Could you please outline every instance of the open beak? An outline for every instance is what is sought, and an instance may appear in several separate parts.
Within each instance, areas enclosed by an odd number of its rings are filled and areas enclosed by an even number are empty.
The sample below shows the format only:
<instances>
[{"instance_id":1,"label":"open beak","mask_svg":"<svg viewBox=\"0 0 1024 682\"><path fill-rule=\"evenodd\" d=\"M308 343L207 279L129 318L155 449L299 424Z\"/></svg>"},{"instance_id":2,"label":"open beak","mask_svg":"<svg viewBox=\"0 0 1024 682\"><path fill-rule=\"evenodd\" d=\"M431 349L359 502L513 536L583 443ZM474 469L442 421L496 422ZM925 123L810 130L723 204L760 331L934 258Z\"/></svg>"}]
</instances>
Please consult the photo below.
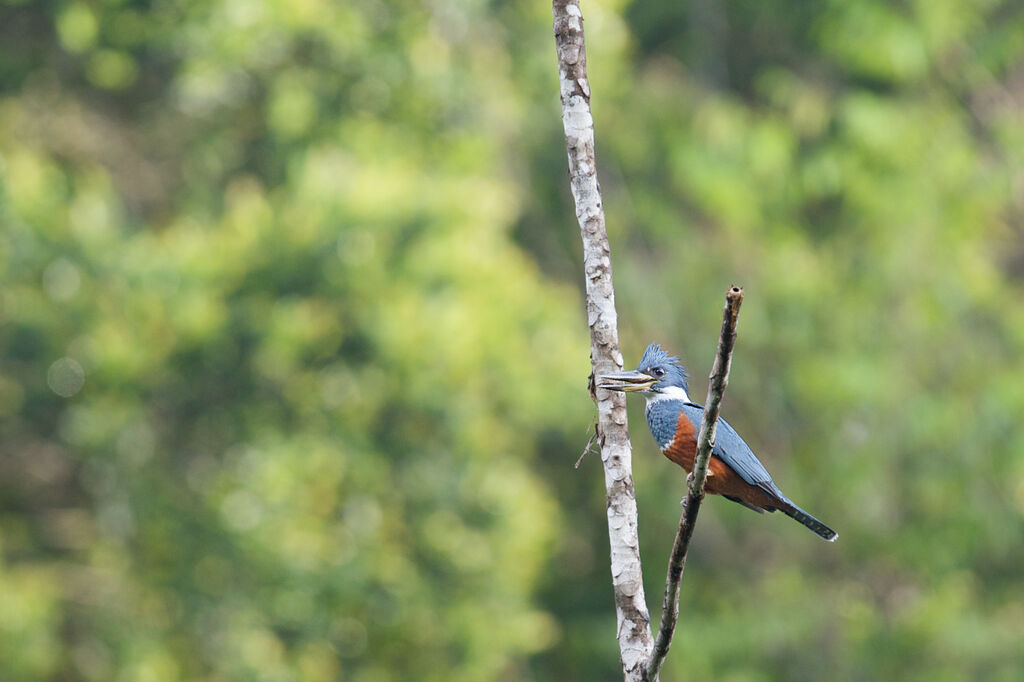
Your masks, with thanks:
<instances>
[{"instance_id":1,"label":"open beak","mask_svg":"<svg viewBox=\"0 0 1024 682\"><path fill-rule=\"evenodd\" d=\"M623 372L600 375L599 380L598 387L603 389L624 392L640 392L649 390L657 379L636 370L632 370Z\"/></svg>"}]
</instances>

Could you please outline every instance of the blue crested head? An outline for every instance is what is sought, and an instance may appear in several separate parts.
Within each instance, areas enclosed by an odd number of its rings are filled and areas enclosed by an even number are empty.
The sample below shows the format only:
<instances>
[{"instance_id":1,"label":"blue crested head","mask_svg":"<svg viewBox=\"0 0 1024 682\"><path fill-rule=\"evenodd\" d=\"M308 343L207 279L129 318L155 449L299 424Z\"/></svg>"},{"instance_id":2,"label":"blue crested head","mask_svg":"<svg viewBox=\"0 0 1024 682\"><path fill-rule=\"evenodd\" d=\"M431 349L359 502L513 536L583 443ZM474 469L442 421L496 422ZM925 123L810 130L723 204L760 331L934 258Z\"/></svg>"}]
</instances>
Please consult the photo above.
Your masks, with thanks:
<instances>
[{"instance_id":1,"label":"blue crested head","mask_svg":"<svg viewBox=\"0 0 1024 682\"><path fill-rule=\"evenodd\" d=\"M688 401L688 392L687 373L677 357L671 356L658 345L652 343L646 349L636 370L603 374L599 377L598 388L626 393L643 393L651 401L670 399Z\"/></svg>"},{"instance_id":2,"label":"blue crested head","mask_svg":"<svg viewBox=\"0 0 1024 682\"><path fill-rule=\"evenodd\" d=\"M663 350L659 344L651 343L646 349L637 367L637 371L658 380L650 388L655 391L663 391L671 387L681 388L688 394L689 390L687 381L688 375L685 369L681 364L678 357L669 355L667 351Z\"/></svg>"}]
</instances>

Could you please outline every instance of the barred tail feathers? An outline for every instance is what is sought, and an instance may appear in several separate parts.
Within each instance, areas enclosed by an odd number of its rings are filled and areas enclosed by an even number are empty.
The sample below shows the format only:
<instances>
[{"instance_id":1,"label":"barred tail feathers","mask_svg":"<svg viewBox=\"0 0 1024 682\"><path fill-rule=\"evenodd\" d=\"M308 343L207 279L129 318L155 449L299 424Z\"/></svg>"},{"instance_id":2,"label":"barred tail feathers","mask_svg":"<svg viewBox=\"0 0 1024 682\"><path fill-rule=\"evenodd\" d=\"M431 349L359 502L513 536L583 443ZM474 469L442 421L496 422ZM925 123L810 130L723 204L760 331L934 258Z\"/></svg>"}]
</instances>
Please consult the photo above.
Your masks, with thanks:
<instances>
[{"instance_id":1,"label":"barred tail feathers","mask_svg":"<svg viewBox=\"0 0 1024 682\"><path fill-rule=\"evenodd\" d=\"M781 507L781 511L803 525L822 538L830 542L834 542L838 537L838 533L830 528L822 522L795 505L791 505L788 507Z\"/></svg>"}]
</instances>

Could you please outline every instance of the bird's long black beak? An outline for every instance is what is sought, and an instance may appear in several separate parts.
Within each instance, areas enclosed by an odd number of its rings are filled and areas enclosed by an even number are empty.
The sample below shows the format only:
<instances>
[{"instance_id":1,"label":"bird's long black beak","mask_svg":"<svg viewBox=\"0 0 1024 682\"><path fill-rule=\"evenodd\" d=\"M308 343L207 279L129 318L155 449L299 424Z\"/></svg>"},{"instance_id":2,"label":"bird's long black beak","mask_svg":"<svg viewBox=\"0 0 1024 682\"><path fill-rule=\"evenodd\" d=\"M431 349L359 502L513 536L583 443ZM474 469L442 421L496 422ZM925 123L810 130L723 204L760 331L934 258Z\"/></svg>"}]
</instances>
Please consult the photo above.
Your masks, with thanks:
<instances>
[{"instance_id":1,"label":"bird's long black beak","mask_svg":"<svg viewBox=\"0 0 1024 682\"><path fill-rule=\"evenodd\" d=\"M636 370L630 370L616 373L604 374L599 377L598 387L603 389L624 392L640 392L649 390L657 379L641 372Z\"/></svg>"}]
</instances>

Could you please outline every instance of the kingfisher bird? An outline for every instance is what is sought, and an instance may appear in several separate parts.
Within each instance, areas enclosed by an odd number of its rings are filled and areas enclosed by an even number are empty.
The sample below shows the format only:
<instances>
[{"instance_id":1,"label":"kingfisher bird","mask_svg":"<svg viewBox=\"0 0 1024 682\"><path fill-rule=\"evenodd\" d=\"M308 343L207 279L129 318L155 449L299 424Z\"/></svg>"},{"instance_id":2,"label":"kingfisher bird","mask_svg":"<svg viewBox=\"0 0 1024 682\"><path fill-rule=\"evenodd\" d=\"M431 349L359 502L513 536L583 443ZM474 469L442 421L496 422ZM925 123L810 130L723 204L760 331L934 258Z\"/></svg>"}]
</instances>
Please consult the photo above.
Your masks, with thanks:
<instances>
[{"instance_id":1,"label":"kingfisher bird","mask_svg":"<svg viewBox=\"0 0 1024 682\"><path fill-rule=\"evenodd\" d=\"M677 357L671 356L657 344L652 343L646 349L636 370L602 375L598 384L600 388L627 393L642 393L646 398L646 418L653 437L666 457L692 474L697 447L697 438L704 411L702 406L691 401L688 395L687 373ZM705 487L707 493L720 495L759 513L781 511L826 540L835 541L839 534L799 507L784 495L774 482L765 467L729 423L720 417L717 422L715 443L710 457Z\"/></svg>"}]
</instances>

